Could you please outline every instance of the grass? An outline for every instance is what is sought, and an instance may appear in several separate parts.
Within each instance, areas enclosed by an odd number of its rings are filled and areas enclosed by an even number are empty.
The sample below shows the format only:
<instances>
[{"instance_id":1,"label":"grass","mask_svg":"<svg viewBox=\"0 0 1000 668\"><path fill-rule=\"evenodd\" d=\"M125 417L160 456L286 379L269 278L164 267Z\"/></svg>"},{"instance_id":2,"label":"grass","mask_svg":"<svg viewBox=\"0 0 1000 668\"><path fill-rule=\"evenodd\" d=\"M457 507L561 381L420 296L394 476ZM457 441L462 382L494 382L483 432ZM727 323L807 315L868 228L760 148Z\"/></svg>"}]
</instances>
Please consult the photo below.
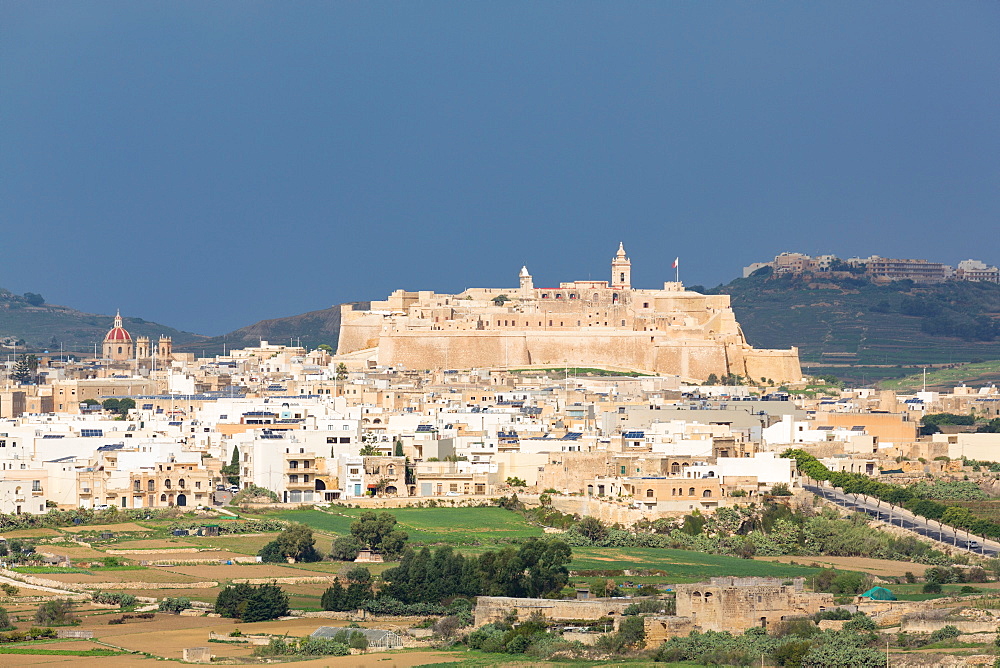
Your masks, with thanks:
<instances>
[{"instance_id":1,"label":"grass","mask_svg":"<svg viewBox=\"0 0 1000 668\"><path fill-rule=\"evenodd\" d=\"M722 555L714 555L691 551L655 548L578 548L573 548L573 560L569 566L571 570L632 569L647 568L665 571L667 575L655 579L661 582L680 583L700 581L710 577L731 576L746 577L750 576L783 578L804 577L808 578L821 572L820 568L786 564L778 562L752 560ZM641 578L626 578L637 582Z\"/></svg>"},{"instance_id":2,"label":"grass","mask_svg":"<svg viewBox=\"0 0 1000 668\"><path fill-rule=\"evenodd\" d=\"M460 546L493 545L507 544L513 540L544 536L543 528L530 525L520 514L497 507L449 508L402 508L389 511L396 517L399 527L408 533L410 545L425 545L448 544ZM350 534L350 525L365 510L348 508L335 508L328 512L313 510L290 511L277 514L281 519L305 523L314 529L338 535Z\"/></svg>"},{"instance_id":3,"label":"grass","mask_svg":"<svg viewBox=\"0 0 1000 668\"><path fill-rule=\"evenodd\" d=\"M928 369L926 378L928 388L951 388L962 383L971 384L983 384L1000 379L1000 360L992 360L979 363L958 364L951 368L944 368ZM923 371L919 373L909 375L899 379L882 381L880 385L887 389L910 391L918 390L922 388L924 380Z\"/></svg>"},{"instance_id":4,"label":"grass","mask_svg":"<svg viewBox=\"0 0 1000 668\"><path fill-rule=\"evenodd\" d=\"M89 569L84 569L72 567L24 566L14 567L12 570L19 573L28 574L81 574L96 575L102 572L135 571L141 571L148 570L147 567L135 565L128 565L124 566L96 566Z\"/></svg>"},{"instance_id":5,"label":"grass","mask_svg":"<svg viewBox=\"0 0 1000 668\"><path fill-rule=\"evenodd\" d=\"M454 651L443 650L443 653L453 654L460 662L443 662L428 664L421 664L423 668L454 668L458 666L476 668L484 668L496 666L511 666L536 667L542 665L554 665L571 668L586 668L592 666L619 666L626 665L637 668L648 667L666 668L696 665L688 663L655 663L650 661L621 659L611 660L566 660L552 661L533 659L524 655L508 654L495 654L483 652L476 650Z\"/></svg>"},{"instance_id":6,"label":"grass","mask_svg":"<svg viewBox=\"0 0 1000 668\"><path fill-rule=\"evenodd\" d=\"M43 649L20 647L0 647L0 654L39 655L66 656L92 657L115 656L129 654L129 652L118 651L107 649L73 650Z\"/></svg>"}]
</instances>

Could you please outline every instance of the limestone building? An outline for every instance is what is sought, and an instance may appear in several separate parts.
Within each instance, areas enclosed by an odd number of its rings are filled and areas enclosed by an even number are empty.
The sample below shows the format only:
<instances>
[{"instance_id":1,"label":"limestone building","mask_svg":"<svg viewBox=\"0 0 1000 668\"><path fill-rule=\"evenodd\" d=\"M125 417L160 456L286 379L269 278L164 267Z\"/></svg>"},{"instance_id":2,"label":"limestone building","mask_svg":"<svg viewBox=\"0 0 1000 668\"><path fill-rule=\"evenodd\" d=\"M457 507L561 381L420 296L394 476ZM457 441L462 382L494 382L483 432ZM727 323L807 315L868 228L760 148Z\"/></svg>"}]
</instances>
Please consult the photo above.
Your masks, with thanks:
<instances>
[{"instance_id":1,"label":"limestone building","mask_svg":"<svg viewBox=\"0 0 1000 668\"><path fill-rule=\"evenodd\" d=\"M102 348L103 358L116 361L148 360L155 357L161 360L169 361L172 356L172 341L170 337L161 336L156 346L152 346L149 337L139 337L133 341L130 333L123 327L123 319L118 311L114 320L112 329L108 331L104 339Z\"/></svg>"},{"instance_id":2,"label":"limestone building","mask_svg":"<svg viewBox=\"0 0 1000 668\"><path fill-rule=\"evenodd\" d=\"M415 369L514 368L534 365L600 367L676 375L699 382L713 373L720 377L730 373L754 379L767 378L779 382L800 380L801 374L797 349L763 350L749 346L736 320L727 295L705 295L685 290L680 282L666 282L662 289L636 289L631 286L631 263L622 245L611 262L611 281L586 280L561 283L557 288L535 287L526 266L521 269L518 288L471 288L455 295L397 290L386 300L372 302L368 310L356 311L349 305L343 305L338 355L364 359L383 365Z\"/></svg>"}]
</instances>

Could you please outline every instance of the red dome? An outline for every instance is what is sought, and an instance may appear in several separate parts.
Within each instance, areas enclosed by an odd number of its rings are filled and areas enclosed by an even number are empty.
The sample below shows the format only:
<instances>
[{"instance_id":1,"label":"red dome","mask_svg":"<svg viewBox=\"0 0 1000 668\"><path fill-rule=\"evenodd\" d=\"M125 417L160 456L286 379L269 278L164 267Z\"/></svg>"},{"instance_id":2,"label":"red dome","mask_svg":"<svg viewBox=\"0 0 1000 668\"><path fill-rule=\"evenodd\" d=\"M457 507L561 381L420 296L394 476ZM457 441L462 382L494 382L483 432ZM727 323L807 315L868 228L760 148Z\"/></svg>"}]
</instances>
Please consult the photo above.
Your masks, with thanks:
<instances>
[{"instance_id":1,"label":"red dome","mask_svg":"<svg viewBox=\"0 0 1000 668\"><path fill-rule=\"evenodd\" d=\"M119 311L114 320L113 327L107 334L104 340L106 342L131 342L132 340L131 336L123 327L123 322Z\"/></svg>"},{"instance_id":2,"label":"red dome","mask_svg":"<svg viewBox=\"0 0 1000 668\"><path fill-rule=\"evenodd\" d=\"M130 335L123 327L113 327L108 333L105 338L105 342L131 342L132 340Z\"/></svg>"}]
</instances>

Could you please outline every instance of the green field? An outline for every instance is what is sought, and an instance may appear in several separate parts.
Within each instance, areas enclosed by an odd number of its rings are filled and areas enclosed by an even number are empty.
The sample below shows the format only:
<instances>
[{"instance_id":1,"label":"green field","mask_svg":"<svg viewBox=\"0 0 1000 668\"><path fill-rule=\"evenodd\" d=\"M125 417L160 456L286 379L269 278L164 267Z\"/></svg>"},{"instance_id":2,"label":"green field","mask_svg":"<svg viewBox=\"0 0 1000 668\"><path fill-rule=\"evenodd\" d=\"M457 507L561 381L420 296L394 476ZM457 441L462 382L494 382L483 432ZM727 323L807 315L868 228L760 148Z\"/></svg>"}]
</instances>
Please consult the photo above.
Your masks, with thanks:
<instances>
[{"instance_id":1,"label":"green field","mask_svg":"<svg viewBox=\"0 0 1000 668\"><path fill-rule=\"evenodd\" d=\"M399 527L409 534L410 544L423 545L447 544L465 546L506 544L513 540L545 535L542 528L528 524L520 514L497 507L477 507L473 508L409 508L393 509L389 511L396 517ZM334 508L329 512L314 510L288 511L276 515L284 520L304 523L319 531L340 535L350 534L350 525L365 510L352 508Z\"/></svg>"},{"instance_id":2,"label":"green field","mask_svg":"<svg viewBox=\"0 0 1000 668\"><path fill-rule=\"evenodd\" d=\"M936 368L927 370L926 379L926 385L928 389L937 390L950 389L960 384L977 385L986 385L1000 380L1000 359L978 363L962 364L949 368ZM888 389L907 391L913 391L920 390L924 383L924 376L922 371L897 380L887 380L880 383L881 387Z\"/></svg>"},{"instance_id":3,"label":"green field","mask_svg":"<svg viewBox=\"0 0 1000 668\"><path fill-rule=\"evenodd\" d=\"M574 571L651 569L664 571L667 575L646 577L622 576L615 579L637 582L668 583L698 582L709 577L726 575L788 578L809 577L819 572L818 568L672 549L648 548L605 548L575 547L569 568ZM409 533L411 546L452 544L468 554L477 554L524 538L545 536L540 527L530 525L520 514L495 507L478 508L412 508L391 510L401 527ZM305 523L320 531L348 535L350 523L364 510L335 508L332 512L309 510L284 512L279 515L282 519Z\"/></svg>"}]
</instances>

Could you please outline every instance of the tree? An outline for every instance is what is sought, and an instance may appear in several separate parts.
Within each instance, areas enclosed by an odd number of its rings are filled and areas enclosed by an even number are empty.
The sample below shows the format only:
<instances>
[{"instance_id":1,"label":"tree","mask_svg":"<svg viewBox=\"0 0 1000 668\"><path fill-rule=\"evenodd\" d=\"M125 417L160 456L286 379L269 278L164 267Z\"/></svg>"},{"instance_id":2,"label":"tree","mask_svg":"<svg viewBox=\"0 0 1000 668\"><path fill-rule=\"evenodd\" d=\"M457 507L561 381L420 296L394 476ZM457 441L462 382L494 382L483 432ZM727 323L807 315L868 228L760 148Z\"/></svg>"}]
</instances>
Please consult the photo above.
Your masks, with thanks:
<instances>
[{"instance_id":1,"label":"tree","mask_svg":"<svg viewBox=\"0 0 1000 668\"><path fill-rule=\"evenodd\" d=\"M600 520L592 516L585 516L574 527L576 531L590 540L595 543L599 542L607 536L607 529Z\"/></svg>"},{"instance_id":2,"label":"tree","mask_svg":"<svg viewBox=\"0 0 1000 668\"><path fill-rule=\"evenodd\" d=\"M337 365L336 370L336 380L341 381L348 379L348 370L346 365L342 362Z\"/></svg>"},{"instance_id":3,"label":"tree","mask_svg":"<svg viewBox=\"0 0 1000 668\"><path fill-rule=\"evenodd\" d=\"M403 443L401 439L397 438L394 443L394 456L399 457L404 456L403 447Z\"/></svg>"},{"instance_id":4,"label":"tree","mask_svg":"<svg viewBox=\"0 0 1000 668\"><path fill-rule=\"evenodd\" d=\"M317 561L321 558L315 547L315 541L312 530L307 524L294 524L287 528L272 541L261 548L258 554L264 561L279 562L290 558L296 561Z\"/></svg>"},{"instance_id":5,"label":"tree","mask_svg":"<svg viewBox=\"0 0 1000 668\"><path fill-rule=\"evenodd\" d=\"M513 487L526 487L527 485L526 481L518 477L508 477L505 482L508 486Z\"/></svg>"},{"instance_id":6,"label":"tree","mask_svg":"<svg viewBox=\"0 0 1000 668\"><path fill-rule=\"evenodd\" d=\"M363 445L359 452L360 456L381 456L382 452L373 444L370 443Z\"/></svg>"},{"instance_id":7,"label":"tree","mask_svg":"<svg viewBox=\"0 0 1000 668\"><path fill-rule=\"evenodd\" d=\"M264 621L286 615L288 611L288 598L281 588L274 584L262 584L255 587L244 583L240 583L226 586L217 597L215 605L215 612L225 617L234 618L247 622Z\"/></svg>"},{"instance_id":8,"label":"tree","mask_svg":"<svg viewBox=\"0 0 1000 668\"><path fill-rule=\"evenodd\" d=\"M319 344L317 347L318 350L322 350L332 355L334 351L334 349L328 344L323 343L325 344Z\"/></svg>"},{"instance_id":9,"label":"tree","mask_svg":"<svg viewBox=\"0 0 1000 668\"><path fill-rule=\"evenodd\" d=\"M103 401L101 405L105 410L118 415L126 415L130 410L135 408L135 400L127 397L125 398L109 398Z\"/></svg>"},{"instance_id":10,"label":"tree","mask_svg":"<svg viewBox=\"0 0 1000 668\"><path fill-rule=\"evenodd\" d=\"M350 526L351 534L364 546L388 556L395 556L401 552L409 535L395 528L396 522L395 516L385 511L377 514L373 511L365 511Z\"/></svg>"},{"instance_id":11,"label":"tree","mask_svg":"<svg viewBox=\"0 0 1000 668\"><path fill-rule=\"evenodd\" d=\"M30 292L26 292L23 296L25 301L30 305L35 307L43 305L45 303L45 299L39 294Z\"/></svg>"},{"instance_id":12,"label":"tree","mask_svg":"<svg viewBox=\"0 0 1000 668\"><path fill-rule=\"evenodd\" d=\"M8 611L4 608L0 606L0 630L4 631L9 630L15 628L10 622Z\"/></svg>"},{"instance_id":13,"label":"tree","mask_svg":"<svg viewBox=\"0 0 1000 668\"><path fill-rule=\"evenodd\" d=\"M222 475L226 476L229 483L232 485L238 486L240 481L240 454L238 446L234 446L230 464L221 467L221 471Z\"/></svg>"},{"instance_id":14,"label":"tree","mask_svg":"<svg viewBox=\"0 0 1000 668\"><path fill-rule=\"evenodd\" d=\"M356 536L339 536L332 543L330 557L332 559L343 561L354 561L357 557L363 545Z\"/></svg>"},{"instance_id":15,"label":"tree","mask_svg":"<svg viewBox=\"0 0 1000 668\"><path fill-rule=\"evenodd\" d=\"M21 355L16 362L10 376L12 380L20 384L28 383L32 378L34 374L34 369L37 369L37 358L33 355Z\"/></svg>"},{"instance_id":16,"label":"tree","mask_svg":"<svg viewBox=\"0 0 1000 668\"><path fill-rule=\"evenodd\" d=\"M287 615L288 611L288 598L284 591L275 584L262 584L257 587L248 600L241 620L248 622L265 621Z\"/></svg>"},{"instance_id":17,"label":"tree","mask_svg":"<svg viewBox=\"0 0 1000 668\"><path fill-rule=\"evenodd\" d=\"M711 373L706 380L705 384L710 386L714 386L719 384L719 378L715 373Z\"/></svg>"},{"instance_id":18,"label":"tree","mask_svg":"<svg viewBox=\"0 0 1000 668\"><path fill-rule=\"evenodd\" d=\"M34 618L34 623L46 626L65 625L73 623L76 619L72 613L73 606L73 602L67 599L57 599L42 603L36 611Z\"/></svg>"},{"instance_id":19,"label":"tree","mask_svg":"<svg viewBox=\"0 0 1000 668\"><path fill-rule=\"evenodd\" d=\"M505 294L501 294L491 300L495 306L501 306L511 299Z\"/></svg>"},{"instance_id":20,"label":"tree","mask_svg":"<svg viewBox=\"0 0 1000 668\"><path fill-rule=\"evenodd\" d=\"M352 582L367 583L371 582L372 577L369 569L363 566L354 566L356 567L349 568L345 574L348 581Z\"/></svg>"}]
</instances>

